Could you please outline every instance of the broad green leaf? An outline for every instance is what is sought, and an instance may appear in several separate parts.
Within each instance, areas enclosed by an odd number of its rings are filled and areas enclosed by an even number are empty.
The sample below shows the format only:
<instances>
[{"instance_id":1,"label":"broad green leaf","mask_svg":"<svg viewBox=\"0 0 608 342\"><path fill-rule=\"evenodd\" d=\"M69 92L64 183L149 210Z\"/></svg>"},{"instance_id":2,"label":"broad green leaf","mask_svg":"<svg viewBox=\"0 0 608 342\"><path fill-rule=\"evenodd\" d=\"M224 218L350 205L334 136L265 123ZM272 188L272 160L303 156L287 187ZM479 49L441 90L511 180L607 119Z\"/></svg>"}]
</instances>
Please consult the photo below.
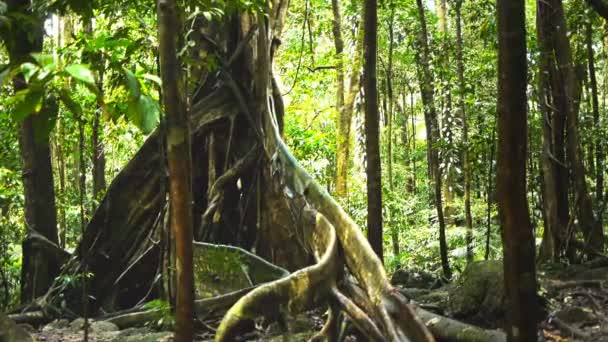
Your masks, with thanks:
<instances>
[{"instance_id":1,"label":"broad green leaf","mask_svg":"<svg viewBox=\"0 0 608 342\"><path fill-rule=\"evenodd\" d=\"M144 95L139 98L138 105L138 109L142 118L141 129L144 134L149 134L155 129L159 122L160 114L160 108L157 102L150 97Z\"/></svg>"},{"instance_id":2,"label":"broad green leaf","mask_svg":"<svg viewBox=\"0 0 608 342\"><path fill-rule=\"evenodd\" d=\"M32 63L28 62L24 63L20 66L20 68L22 73L27 83L30 79L39 69L39 67Z\"/></svg>"},{"instance_id":3,"label":"broad green leaf","mask_svg":"<svg viewBox=\"0 0 608 342\"><path fill-rule=\"evenodd\" d=\"M17 121L21 121L30 115L37 112L41 109L43 101L44 91L41 89L29 89L29 88L17 92L14 96L14 106L12 114L13 118Z\"/></svg>"},{"instance_id":4,"label":"broad green leaf","mask_svg":"<svg viewBox=\"0 0 608 342\"><path fill-rule=\"evenodd\" d=\"M142 94L138 99L129 101L128 105L127 116L144 134L149 134L155 129L159 122L160 114L160 108L157 102L150 97Z\"/></svg>"},{"instance_id":5,"label":"broad green leaf","mask_svg":"<svg viewBox=\"0 0 608 342\"><path fill-rule=\"evenodd\" d=\"M0 86L2 86L3 85L5 81L9 79L9 77L8 77L11 71L11 70L10 66L6 66L1 72L0 70Z\"/></svg>"},{"instance_id":6,"label":"broad green leaf","mask_svg":"<svg viewBox=\"0 0 608 342\"><path fill-rule=\"evenodd\" d=\"M41 67L46 67L50 65L54 62L54 59L52 55L48 54L36 53L31 53L32 56Z\"/></svg>"},{"instance_id":7,"label":"broad green leaf","mask_svg":"<svg viewBox=\"0 0 608 342\"><path fill-rule=\"evenodd\" d=\"M58 112L58 106L57 101L53 96L47 98L44 109L40 111L35 120L33 120L33 126L34 138L37 142L41 143L48 140L50 134L54 128L56 124Z\"/></svg>"},{"instance_id":8,"label":"broad green leaf","mask_svg":"<svg viewBox=\"0 0 608 342\"><path fill-rule=\"evenodd\" d=\"M126 82L129 89L134 98L137 99L141 96L141 87L135 75L129 70L125 68L124 69L124 70L126 78Z\"/></svg>"},{"instance_id":9,"label":"broad green leaf","mask_svg":"<svg viewBox=\"0 0 608 342\"><path fill-rule=\"evenodd\" d=\"M80 64L71 64L73 65L68 65L65 69L68 74L74 78L87 84L91 85L95 85L95 79L93 74L87 66Z\"/></svg>"}]
</instances>

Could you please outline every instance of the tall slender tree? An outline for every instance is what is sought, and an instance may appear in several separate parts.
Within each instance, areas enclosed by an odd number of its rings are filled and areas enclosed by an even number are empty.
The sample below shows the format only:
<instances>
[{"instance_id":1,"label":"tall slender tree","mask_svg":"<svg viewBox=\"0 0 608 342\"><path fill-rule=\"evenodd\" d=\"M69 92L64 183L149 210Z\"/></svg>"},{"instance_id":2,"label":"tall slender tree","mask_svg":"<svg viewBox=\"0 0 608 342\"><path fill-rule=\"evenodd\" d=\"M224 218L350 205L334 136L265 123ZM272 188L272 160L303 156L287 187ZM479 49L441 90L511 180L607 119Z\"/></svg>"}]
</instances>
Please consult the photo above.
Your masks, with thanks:
<instances>
[{"instance_id":1,"label":"tall slender tree","mask_svg":"<svg viewBox=\"0 0 608 342\"><path fill-rule=\"evenodd\" d=\"M471 211L471 167L469 162L468 139L468 121L465 102L466 96L466 87L464 75L465 71L463 52L462 17L461 12L463 0L457 0L455 5L456 21L456 53L458 77L459 95L458 104L462 121L462 144L463 142L462 156L464 179L464 200L465 222L467 230L467 261L473 260L473 223Z\"/></svg>"},{"instance_id":2,"label":"tall slender tree","mask_svg":"<svg viewBox=\"0 0 608 342\"><path fill-rule=\"evenodd\" d=\"M368 215L367 219L368 239L372 247L380 259L383 260L382 192L381 175L381 166L379 140L379 122L377 76L377 0L365 0L364 15L365 58L364 71L365 113L366 153L367 162L366 166L367 182L367 197Z\"/></svg>"},{"instance_id":3,"label":"tall slender tree","mask_svg":"<svg viewBox=\"0 0 608 342\"><path fill-rule=\"evenodd\" d=\"M436 144L438 142L440 135L434 96L435 88L432 74L430 66L430 51L428 41L428 33L425 14L425 9L422 0L417 0L417 5L419 14L420 26L421 27L418 41L419 45L419 50L416 54L418 67L417 71L424 111L426 131L427 135L427 153L429 172L429 179L432 184L434 191L434 202L437 212L439 227L439 236L441 260L444 277L451 279L451 269L449 264L447 243L445 229L445 223L442 198L442 178L439 160L439 153Z\"/></svg>"},{"instance_id":4,"label":"tall slender tree","mask_svg":"<svg viewBox=\"0 0 608 342\"><path fill-rule=\"evenodd\" d=\"M192 212L191 171L190 138L185 101L185 96L180 73L180 63L177 55L178 43L178 36L180 29L179 9L175 0L158 0L157 6L158 14L160 67L163 89L163 101L165 108L167 124L167 134L166 143L169 172L170 194L170 214L171 228L175 241L177 289L176 294L176 312L175 341L180 342L193 341L193 307L194 297L193 274L193 244Z\"/></svg>"},{"instance_id":5,"label":"tall slender tree","mask_svg":"<svg viewBox=\"0 0 608 342\"><path fill-rule=\"evenodd\" d=\"M355 38L355 47L353 61L348 80L348 84L345 84L347 76L347 69L344 60L344 39L342 33L342 19L339 0L332 0L332 8L333 14L332 29L336 54L336 73L337 91L336 108L338 112L338 125L336 175L335 179L336 185L335 192L338 197L346 197L348 194L348 175L351 151L351 134L352 120L355 107L355 99L360 90L360 84L363 49L363 25L359 24L359 28Z\"/></svg>"},{"instance_id":6,"label":"tall slender tree","mask_svg":"<svg viewBox=\"0 0 608 342\"><path fill-rule=\"evenodd\" d=\"M536 296L535 251L533 230L530 220L526 193L527 123L527 75L525 15L525 0L497 0L499 56L498 67L499 76L498 109L498 168L497 181L499 212L503 241L504 279L508 303L507 332L509 341L537 341L536 316Z\"/></svg>"}]
</instances>

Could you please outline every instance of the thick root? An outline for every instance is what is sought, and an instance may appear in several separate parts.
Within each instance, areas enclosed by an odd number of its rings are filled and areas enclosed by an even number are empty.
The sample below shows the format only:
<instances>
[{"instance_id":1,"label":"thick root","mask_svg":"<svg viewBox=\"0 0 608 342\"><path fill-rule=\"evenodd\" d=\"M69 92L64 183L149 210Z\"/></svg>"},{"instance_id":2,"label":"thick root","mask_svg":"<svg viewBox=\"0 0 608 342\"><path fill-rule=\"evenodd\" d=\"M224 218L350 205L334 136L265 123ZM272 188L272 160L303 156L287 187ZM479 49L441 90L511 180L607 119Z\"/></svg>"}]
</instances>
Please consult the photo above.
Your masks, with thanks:
<instances>
[{"instance_id":1,"label":"thick root","mask_svg":"<svg viewBox=\"0 0 608 342\"><path fill-rule=\"evenodd\" d=\"M325 238L312 245L316 254L325 246L325 251L317 264L297 271L287 277L261 286L240 299L225 315L216 333L215 341L231 341L238 333L239 328L246 322L261 317L277 320L289 315L294 315L326 302L329 295L339 273L338 245L334 229L322 215L317 214L313 230L319 234L310 235L316 238L323 237Z\"/></svg>"}]
</instances>

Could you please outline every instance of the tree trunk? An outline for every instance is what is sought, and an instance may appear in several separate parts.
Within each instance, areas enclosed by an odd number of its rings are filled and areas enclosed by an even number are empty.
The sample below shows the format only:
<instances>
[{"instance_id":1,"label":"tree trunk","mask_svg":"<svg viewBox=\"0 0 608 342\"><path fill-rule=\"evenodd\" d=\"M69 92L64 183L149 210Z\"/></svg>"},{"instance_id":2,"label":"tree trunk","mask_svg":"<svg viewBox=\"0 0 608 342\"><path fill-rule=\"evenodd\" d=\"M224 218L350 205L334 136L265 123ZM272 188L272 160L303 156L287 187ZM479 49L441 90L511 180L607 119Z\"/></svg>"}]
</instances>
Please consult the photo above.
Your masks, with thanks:
<instances>
[{"instance_id":1,"label":"tree trunk","mask_svg":"<svg viewBox=\"0 0 608 342\"><path fill-rule=\"evenodd\" d=\"M394 115L394 102L397 101L394 96L393 79L393 61L394 39L394 7L391 2L391 12L388 25L389 39L389 53L388 58L387 81L388 113L387 112L388 128L387 136L388 158L388 163L387 161L388 171L389 189L392 193L394 190L393 167L393 137ZM393 248L393 254L396 259L400 255L399 237L399 228L394 226L394 220L391 213L390 229Z\"/></svg>"},{"instance_id":2,"label":"tree trunk","mask_svg":"<svg viewBox=\"0 0 608 342\"><path fill-rule=\"evenodd\" d=\"M443 211L442 194L442 179L439 160L439 154L436 144L439 138L439 129L435 104L434 99L434 83L430 68L430 53L428 43L428 37L424 6L421 0L417 0L417 3L421 28L419 43L421 47L417 53L418 65L418 75L425 115L425 122L427 134L427 155L430 179L434 190L434 203L437 210L437 216L439 224L439 236L441 260L444 278L451 279L451 271L448 258L448 250L445 232L445 223Z\"/></svg>"},{"instance_id":3,"label":"tree trunk","mask_svg":"<svg viewBox=\"0 0 608 342\"><path fill-rule=\"evenodd\" d=\"M534 237L529 215L526 193L527 103L526 93L527 81L526 39L525 26L525 4L523 0L498 0L499 64L498 121L498 137L499 135L497 185L498 189L499 213L502 228L505 282L508 303L507 324L508 341L535 341L537 337L537 309Z\"/></svg>"},{"instance_id":4,"label":"tree trunk","mask_svg":"<svg viewBox=\"0 0 608 342\"><path fill-rule=\"evenodd\" d=\"M57 219L49 139L48 133L45 128L52 122L52 118L57 116L57 104L46 102L38 113L32 113L22 121L20 129L20 145L22 165L22 172L25 200L25 221L27 234L38 233L53 243L58 244ZM59 265L57 261L45 255L43 252L23 243L23 258L21 278L21 302L27 303L46 292L55 277L59 272ZM5 37L5 43L8 48L11 65L17 65L31 60L30 53L42 52L43 34L43 29L41 24L27 31L21 27L17 27ZM14 11L25 16L32 16L29 1L21 0L11 0L7 2L8 11ZM23 75L17 75L13 80L14 91L24 90L28 87Z\"/></svg>"},{"instance_id":5,"label":"tree trunk","mask_svg":"<svg viewBox=\"0 0 608 342\"><path fill-rule=\"evenodd\" d=\"M99 195L106 189L105 170L105 164L106 166L105 153L103 139L103 129L100 125L101 108L98 106L95 111L91 128L92 132L91 141L92 153L91 157L92 161L92 184L93 198L98 199ZM99 53L88 53L86 58L96 71L96 80L97 86L100 91L103 91L103 73L105 69L105 66ZM89 35L93 35L93 24L91 19L85 23L84 28L85 33Z\"/></svg>"},{"instance_id":6,"label":"tree trunk","mask_svg":"<svg viewBox=\"0 0 608 342\"><path fill-rule=\"evenodd\" d=\"M365 56L364 73L365 108L366 161L367 187L367 229L368 238L372 247L382 263L383 260L382 193L380 152L379 139L379 123L377 77L377 0L365 0L364 13Z\"/></svg>"},{"instance_id":7,"label":"tree trunk","mask_svg":"<svg viewBox=\"0 0 608 342\"><path fill-rule=\"evenodd\" d=\"M567 127L567 142L566 146L569 163L572 169L573 187L577 218L585 239L584 246L584 252L589 256L603 253L604 238L603 229L595 217L591 200L587 188L585 177L585 173L578 129L578 114L580 105L581 89L581 83L577 80L573 64L570 44L567 33L567 27L562 0L550 0L546 3L554 10L552 18L555 30L554 50L559 78L559 86L563 89Z\"/></svg>"},{"instance_id":8,"label":"tree trunk","mask_svg":"<svg viewBox=\"0 0 608 342\"><path fill-rule=\"evenodd\" d=\"M467 262L473 261L474 256L474 242L473 221L471 211L471 199L470 195L471 189L471 167L469 162L468 131L468 122L465 103L466 95L466 86L464 76L465 71L463 55L462 21L461 14L462 0L458 0L455 7L456 15L456 22L457 46L456 53L458 74L459 92L459 105L461 113L462 123L462 141L463 147L462 156L464 179L464 200L465 222L467 230Z\"/></svg>"},{"instance_id":9,"label":"tree trunk","mask_svg":"<svg viewBox=\"0 0 608 342\"><path fill-rule=\"evenodd\" d=\"M554 131L557 127L552 126L552 119L559 115L553 108L551 93L551 67L552 63L551 26L544 13L547 9L545 4L540 0L537 4L537 34L540 52L539 75L539 107L542 118L543 142L542 163L543 185L543 204L544 232L539 255L539 262L558 261L561 253L561 243L562 237L567 227L560 225L560 216L558 206L559 201L558 196L559 191L558 180L560 165L554 161L558 145L553 143Z\"/></svg>"},{"instance_id":10,"label":"tree trunk","mask_svg":"<svg viewBox=\"0 0 608 342\"><path fill-rule=\"evenodd\" d=\"M333 31L337 62L336 66L337 80L337 99L336 108L339 114L338 123L337 149L336 186L335 192L337 197L344 198L348 196L348 177L350 161L352 119L354 111L354 104L356 96L360 89L360 76L362 60L363 40L363 25L360 24L355 44L355 49L352 66L350 73L348 88L345 87L345 69L343 52L344 48L344 41L342 35L341 14L338 0L332 0L333 20L332 33Z\"/></svg>"},{"instance_id":11,"label":"tree trunk","mask_svg":"<svg viewBox=\"0 0 608 342\"><path fill-rule=\"evenodd\" d=\"M596 74L595 55L593 48L593 27L591 22L586 23L586 41L587 47L588 69L591 92L591 97L594 131L594 138L593 145L595 152L595 198L596 204L603 202L604 192L604 159L602 141L602 134L600 118L598 87ZM598 215L598 224L603 227L601 215Z\"/></svg>"},{"instance_id":12,"label":"tree trunk","mask_svg":"<svg viewBox=\"0 0 608 342\"><path fill-rule=\"evenodd\" d=\"M163 87L162 91L167 121L167 131L166 142L169 173L170 211L170 220L171 230L175 240L176 270L176 310L175 341L180 342L193 341L194 276L193 271L193 235L191 163L189 126L185 103L180 68L180 62L177 55L178 47L178 36L180 29L179 8L174 0L158 0L158 12L159 42L160 67Z\"/></svg>"}]
</instances>

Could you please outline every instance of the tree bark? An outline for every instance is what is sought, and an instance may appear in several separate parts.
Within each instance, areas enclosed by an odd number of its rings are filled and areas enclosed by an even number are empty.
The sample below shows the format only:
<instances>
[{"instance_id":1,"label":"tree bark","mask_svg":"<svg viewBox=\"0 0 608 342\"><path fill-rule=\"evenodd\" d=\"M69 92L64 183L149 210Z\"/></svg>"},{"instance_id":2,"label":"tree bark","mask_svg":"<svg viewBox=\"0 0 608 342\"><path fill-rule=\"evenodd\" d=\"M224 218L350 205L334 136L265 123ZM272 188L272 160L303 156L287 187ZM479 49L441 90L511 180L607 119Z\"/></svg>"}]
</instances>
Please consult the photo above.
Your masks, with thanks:
<instances>
[{"instance_id":1,"label":"tree bark","mask_svg":"<svg viewBox=\"0 0 608 342\"><path fill-rule=\"evenodd\" d=\"M588 65L589 81L591 92L591 99L593 116L594 132L594 138L593 145L595 152L595 200L597 204L603 202L604 192L604 159L601 130L598 88L596 72L595 57L593 46L593 27L590 20L586 25L586 38ZM603 227L601 215L598 215L598 224Z\"/></svg>"},{"instance_id":2,"label":"tree bark","mask_svg":"<svg viewBox=\"0 0 608 342\"><path fill-rule=\"evenodd\" d=\"M382 263L383 259L382 194L381 169L379 137L379 123L377 77L377 0L365 0L364 13L365 58L364 71L365 113L366 153L367 197L367 207L368 211L367 222L368 238L372 247Z\"/></svg>"},{"instance_id":3,"label":"tree bark","mask_svg":"<svg viewBox=\"0 0 608 342\"><path fill-rule=\"evenodd\" d=\"M395 13L392 1L389 6L391 9L388 26L389 38L389 45L387 75L387 94L388 108L387 115L388 127L387 136L388 158L387 167L388 165L388 175L389 189L392 193L394 190L393 167L393 137L394 115L394 103L396 100L394 95L393 80L393 61L394 39L394 21ZM395 227L393 218L391 215L390 229L393 248L393 254L396 259L400 255L399 237L399 232L398 227Z\"/></svg>"},{"instance_id":4,"label":"tree bark","mask_svg":"<svg viewBox=\"0 0 608 342\"><path fill-rule=\"evenodd\" d=\"M455 5L456 19L457 48L456 53L458 74L459 92L459 105L461 113L462 123L462 142L463 146L462 155L464 179L464 200L465 222L467 230L466 243L467 241L467 261L472 261L474 257L474 242L473 221L471 211L471 168L469 160L468 141L468 121L465 101L466 97L465 70L463 55L462 19L461 14L462 0L457 0Z\"/></svg>"},{"instance_id":5,"label":"tree bark","mask_svg":"<svg viewBox=\"0 0 608 342\"><path fill-rule=\"evenodd\" d=\"M336 176L335 180L336 184L335 193L338 198L345 198L348 194L348 177L350 161L352 116L354 112L354 104L356 96L360 89L360 77L362 60L363 38L363 25L360 23L355 42L355 48L352 66L350 73L348 88L345 84L346 73L343 54L344 50L344 40L342 35L341 14L339 0L332 0L332 6L333 16L332 29L336 54L337 99L336 104L338 115L337 157Z\"/></svg>"},{"instance_id":6,"label":"tree bark","mask_svg":"<svg viewBox=\"0 0 608 342\"><path fill-rule=\"evenodd\" d=\"M420 49L417 53L418 66L418 76L424 108L427 137L427 156L429 168L429 177L434 190L434 202L437 212L437 216L439 224L439 236L441 260L444 278L451 279L451 271L449 263L447 242L445 232L445 222L443 210L442 195L442 177L439 162L439 153L436 144L439 138L439 129L434 98L434 83L430 68L430 54L428 42L428 34L424 6L421 0L417 0L417 4L421 29L419 40Z\"/></svg>"},{"instance_id":7,"label":"tree bark","mask_svg":"<svg viewBox=\"0 0 608 342\"><path fill-rule=\"evenodd\" d=\"M20 146L22 165L22 172L25 200L25 221L27 234L38 233L53 243L58 243L57 220L49 138L45 128L57 114L57 105L43 102L43 108L37 113L32 113L20 123ZM43 251L39 251L24 244L21 280L21 303L27 303L46 292L55 277L59 272L59 264L51 258L47 258ZM9 54L9 58L12 65L16 65L29 61L31 52L42 52L43 34L43 28L40 20L36 18L36 25L26 31L22 26L18 26L4 37ZM8 11L14 11L25 16L33 16L30 2L25 0L11 0L6 2ZM17 75L13 80L13 87L15 91L27 89L28 85L22 75Z\"/></svg>"},{"instance_id":8,"label":"tree bark","mask_svg":"<svg viewBox=\"0 0 608 342\"><path fill-rule=\"evenodd\" d=\"M580 82L577 80L572 59L572 54L567 32L567 27L562 0L548 0L547 4L553 9L553 22L556 32L554 44L554 50L561 86L566 102L567 142L566 147L569 164L572 169L573 187L577 218L585 239L584 252L589 256L603 253L604 245L604 239L603 228L596 219L585 179L585 169L581 149L577 118L580 106L581 88Z\"/></svg>"},{"instance_id":9,"label":"tree bark","mask_svg":"<svg viewBox=\"0 0 608 342\"><path fill-rule=\"evenodd\" d=\"M554 161L558 145L554 143L553 137L556 127L552 125L552 118L559 115L553 108L551 93L551 68L552 58L551 35L551 25L544 13L547 9L545 4L540 0L537 4L537 34L540 52L539 73L539 107L542 118L543 141L542 162L543 186L543 206L544 228L543 238L539 252L539 262L558 261L560 256L562 236L567 227L560 225L560 216L558 206L559 201L558 194L560 190L558 186L558 168L563 167Z\"/></svg>"},{"instance_id":10,"label":"tree bark","mask_svg":"<svg viewBox=\"0 0 608 342\"><path fill-rule=\"evenodd\" d=\"M179 8L174 0L158 0L158 19L160 64L163 89L163 99L167 121L167 133L166 142L169 171L170 209L170 220L171 230L175 238L176 270L176 310L175 341L180 342L193 341L193 312L194 298L193 251L192 244L193 238L192 195L190 141L189 127L180 72L180 63L177 55L178 47L178 41L177 37L180 31Z\"/></svg>"},{"instance_id":11,"label":"tree bark","mask_svg":"<svg viewBox=\"0 0 608 342\"><path fill-rule=\"evenodd\" d=\"M497 185L498 189L499 213L502 228L505 282L508 303L507 324L508 341L533 341L537 339L537 311L536 280L534 256L535 252L533 229L530 221L526 193L527 105L526 89L527 85L527 73L525 19L525 0L498 0L499 70L498 114L498 131L499 141Z\"/></svg>"}]
</instances>

